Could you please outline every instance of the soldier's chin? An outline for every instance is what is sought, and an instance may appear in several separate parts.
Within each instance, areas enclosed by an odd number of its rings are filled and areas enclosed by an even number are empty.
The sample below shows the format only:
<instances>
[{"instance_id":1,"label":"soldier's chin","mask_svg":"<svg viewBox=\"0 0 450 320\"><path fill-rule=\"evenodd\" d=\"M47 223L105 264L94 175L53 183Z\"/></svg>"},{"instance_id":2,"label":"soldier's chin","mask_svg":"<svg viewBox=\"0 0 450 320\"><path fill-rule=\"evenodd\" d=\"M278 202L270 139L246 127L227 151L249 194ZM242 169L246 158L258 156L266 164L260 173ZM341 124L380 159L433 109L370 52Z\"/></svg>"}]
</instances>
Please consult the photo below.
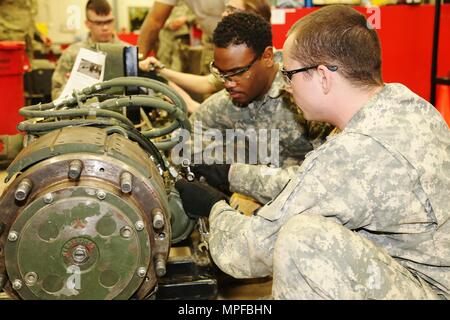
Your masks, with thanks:
<instances>
[{"instance_id":1,"label":"soldier's chin","mask_svg":"<svg viewBox=\"0 0 450 320\"><path fill-rule=\"evenodd\" d=\"M246 96L244 94L238 93L234 93L236 94L230 94L230 96L233 102L238 105L244 105L248 104L248 100Z\"/></svg>"},{"instance_id":2,"label":"soldier's chin","mask_svg":"<svg viewBox=\"0 0 450 320\"><path fill-rule=\"evenodd\" d=\"M107 42L111 42L112 40L112 35L104 35L106 36L101 36L101 42L105 43Z\"/></svg>"}]
</instances>

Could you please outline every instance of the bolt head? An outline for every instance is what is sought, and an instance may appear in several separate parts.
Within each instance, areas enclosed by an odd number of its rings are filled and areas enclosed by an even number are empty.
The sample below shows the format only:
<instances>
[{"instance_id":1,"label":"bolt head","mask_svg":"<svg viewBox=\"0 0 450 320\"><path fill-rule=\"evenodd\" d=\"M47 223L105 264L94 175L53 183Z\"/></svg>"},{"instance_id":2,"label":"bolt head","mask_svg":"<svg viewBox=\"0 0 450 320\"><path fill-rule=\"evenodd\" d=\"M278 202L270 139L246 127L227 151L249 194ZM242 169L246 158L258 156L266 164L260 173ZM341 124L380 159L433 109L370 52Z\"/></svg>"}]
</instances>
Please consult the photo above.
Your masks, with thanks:
<instances>
[{"instance_id":1,"label":"bolt head","mask_svg":"<svg viewBox=\"0 0 450 320\"><path fill-rule=\"evenodd\" d=\"M79 246L75 248L72 254L72 256L73 260L77 263L81 263L85 261L89 256L87 249L83 246Z\"/></svg>"},{"instance_id":2,"label":"bolt head","mask_svg":"<svg viewBox=\"0 0 450 320\"><path fill-rule=\"evenodd\" d=\"M106 197L106 192L102 190L98 190L97 193L97 198L100 200L104 200Z\"/></svg>"},{"instance_id":3,"label":"bolt head","mask_svg":"<svg viewBox=\"0 0 450 320\"><path fill-rule=\"evenodd\" d=\"M138 267L137 274L138 276L142 278L145 277L146 273L147 273L146 268L142 267L140 267L139 269Z\"/></svg>"},{"instance_id":4,"label":"bolt head","mask_svg":"<svg viewBox=\"0 0 450 320\"><path fill-rule=\"evenodd\" d=\"M12 286L14 289L15 290L20 290L22 287L22 281L18 279L17 279L12 282Z\"/></svg>"},{"instance_id":5,"label":"bolt head","mask_svg":"<svg viewBox=\"0 0 450 320\"><path fill-rule=\"evenodd\" d=\"M160 277L164 276L166 273L166 266L164 260L159 259L156 263L156 268L155 266L157 276Z\"/></svg>"},{"instance_id":6,"label":"bolt head","mask_svg":"<svg viewBox=\"0 0 450 320\"><path fill-rule=\"evenodd\" d=\"M8 236L8 240L12 242L14 242L18 240L18 233L14 231L13 231L9 233Z\"/></svg>"},{"instance_id":7,"label":"bolt head","mask_svg":"<svg viewBox=\"0 0 450 320\"><path fill-rule=\"evenodd\" d=\"M51 204L53 201L53 196L50 192L49 194L46 194L43 199L44 203L49 204Z\"/></svg>"},{"instance_id":8,"label":"bolt head","mask_svg":"<svg viewBox=\"0 0 450 320\"><path fill-rule=\"evenodd\" d=\"M143 221L140 220L135 223L135 227L137 231L142 231L144 229L145 225Z\"/></svg>"}]
</instances>

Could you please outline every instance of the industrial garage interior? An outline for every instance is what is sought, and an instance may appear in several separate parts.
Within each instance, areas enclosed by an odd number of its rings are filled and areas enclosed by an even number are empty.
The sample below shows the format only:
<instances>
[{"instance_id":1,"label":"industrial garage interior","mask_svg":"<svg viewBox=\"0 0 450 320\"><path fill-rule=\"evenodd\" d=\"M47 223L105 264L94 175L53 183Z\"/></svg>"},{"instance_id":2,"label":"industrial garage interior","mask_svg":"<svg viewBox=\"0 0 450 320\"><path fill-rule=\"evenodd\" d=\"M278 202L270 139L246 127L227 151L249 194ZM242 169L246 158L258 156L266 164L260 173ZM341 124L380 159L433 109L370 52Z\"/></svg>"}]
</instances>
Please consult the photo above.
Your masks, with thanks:
<instances>
[{"instance_id":1,"label":"industrial garage interior","mask_svg":"<svg viewBox=\"0 0 450 320\"><path fill-rule=\"evenodd\" d=\"M447 300L450 294L450 3L445 0L13 0L0 0L0 303L11 300L153 300L248 301L239 314L266 314L258 307L274 300ZM188 305L177 314L191 314ZM221 316L230 315L232 309L223 309Z\"/></svg>"}]
</instances>

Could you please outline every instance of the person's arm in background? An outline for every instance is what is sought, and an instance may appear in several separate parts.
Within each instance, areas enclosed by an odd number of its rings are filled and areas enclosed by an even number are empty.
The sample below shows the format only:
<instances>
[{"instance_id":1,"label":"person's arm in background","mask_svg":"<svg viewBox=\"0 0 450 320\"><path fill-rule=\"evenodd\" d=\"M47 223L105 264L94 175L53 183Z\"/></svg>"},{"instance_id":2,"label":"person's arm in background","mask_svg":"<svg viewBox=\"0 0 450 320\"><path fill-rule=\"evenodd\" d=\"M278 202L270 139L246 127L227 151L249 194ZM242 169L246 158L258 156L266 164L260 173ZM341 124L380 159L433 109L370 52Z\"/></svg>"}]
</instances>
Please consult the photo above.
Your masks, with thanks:
<instances>
[{"instance_id":1,"label":"person's arm in background","mask_svg":"<svg viewBox=\"0 0 450 320\"><path fill-rule=\"evenodd\" d=\"M200 75L185 73L180 72L165 68L157 71L160 75L164 77L173 82L185 90L193 93L202 94L211 94L216 92L215 87L210 83L208 79L208 75Z\"/></svg>"},{"instance_id":2,"label":"person's arm in background","mask_svg":"<svg viewBox=\"0 0 450 320\"><path fill-rule=\"evenodd\" d=\"M189 114L191 114L195 112L198 108L200 104L200 103L191 98L191 97L188 93L173 82L169 81L169 86L175 89L175 90L183 99L186 103Z\"/></svg>"},{"instance_id":3,"label":"person's arm in background","mask_svg":"<svg viewBox=\"0 0 450 320\"><path fill-rule=\"evenodd\" d=\"M159 1L155 1L152 10L148 14L142 25L139 36L138 40L139 54L145 57L148 55L151 50L155 48L158 39L159 31L164 27L165 23L169 16L172 11L174 4L167 4Z\"/></svg>"},{"instance_id":4,"label":"person's arm in background","mask_svg":"<svg viewBox=\"0 0 450 320\"><path fill-rule=\"evenodd\" d=\"M153 57L149 57L139 63L139 68L145 71L150 71L153 67L157 73L162 76L171 81L183 89L193 93L202 94L211 94L217 91L217 89L210 80L208 75L199 75L179 72L164 67L157 67L161 65L157 59Z\"/></svg>"}]
</instances>

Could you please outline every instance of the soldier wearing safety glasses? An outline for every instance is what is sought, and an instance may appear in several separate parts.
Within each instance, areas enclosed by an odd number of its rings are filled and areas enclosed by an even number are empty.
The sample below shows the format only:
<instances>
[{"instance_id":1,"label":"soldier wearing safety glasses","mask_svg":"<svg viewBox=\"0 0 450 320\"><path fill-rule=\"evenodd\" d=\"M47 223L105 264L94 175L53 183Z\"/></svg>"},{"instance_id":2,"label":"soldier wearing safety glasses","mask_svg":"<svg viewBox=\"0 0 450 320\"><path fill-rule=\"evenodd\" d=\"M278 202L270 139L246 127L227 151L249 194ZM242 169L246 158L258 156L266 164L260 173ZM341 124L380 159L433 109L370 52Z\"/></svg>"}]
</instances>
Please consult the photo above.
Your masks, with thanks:
<instances>
[{"instance_id":1,"label":"soldier wearing safety glasses","mask_svg":"<svg viewBox=\"0 0 450 320\"><path fill-rule=\"evenodd\" d=\"M267 130L268 135L278 134L279 150L270 150L266 153L278 152L278 163L265 163L257 156L257 163L250 161L255 152L249 149L249 144L239 144L237 139L234 148L235 155L229 155L229 149L224 148L224 155L216 154L209 157L203 152L203 162L229 163L224 165L218 164L214 169L224 172L228 172L230 162L233 162L232 169L238 187L233 190L253 197L263 203L272 197L286 181L288 175L278 176L265 170L278 170L271 167L289 167L301 163L306 154L322 143L333 127L328 124L306 121L294 103L291 94L287 91L278 63L274 62L271 26L263 17L247 12L237 12L223 18L213 33L214 51L214 59L210 64L210 71L223 83L224 89L205 100L189 119L195 129L195 123L201 123L202 131L194 130L194 140L205 131L211 129L219 130L223 137L222 142L212 142L203 136L203 144L201 149L195 147L194 154L204 151L207 146L210 150L213 143L229 144L226 138L226 130L231 130L237 135L253 128L257 134L262 130ZM237 154L243 150L246 155L245 161L229 161ZM274 183L268 181L273 179L282 181ZM269 138L269 148L273 147ZM198 172L198 166L193 169Z\"/></svg>"},{"instance_id":2,"label":"soldier wearing safety glasses","mask_svg":"<svg viewBox=\"0 0 450 320\"><path fill-rule=\"evenodd\" d=\"M90 30L87 38L83 41L75 43L65 49L58 62L52 78L52 98L55 99L61 94L68 79L80 48L84 48L96 50L96 43L106 43L121 44L125 46L128 44L118 39L115 34L114 22L115 22L111 7L107 0L89 0L86 6L86 27Z\"/></svg>"}]
</instances>

